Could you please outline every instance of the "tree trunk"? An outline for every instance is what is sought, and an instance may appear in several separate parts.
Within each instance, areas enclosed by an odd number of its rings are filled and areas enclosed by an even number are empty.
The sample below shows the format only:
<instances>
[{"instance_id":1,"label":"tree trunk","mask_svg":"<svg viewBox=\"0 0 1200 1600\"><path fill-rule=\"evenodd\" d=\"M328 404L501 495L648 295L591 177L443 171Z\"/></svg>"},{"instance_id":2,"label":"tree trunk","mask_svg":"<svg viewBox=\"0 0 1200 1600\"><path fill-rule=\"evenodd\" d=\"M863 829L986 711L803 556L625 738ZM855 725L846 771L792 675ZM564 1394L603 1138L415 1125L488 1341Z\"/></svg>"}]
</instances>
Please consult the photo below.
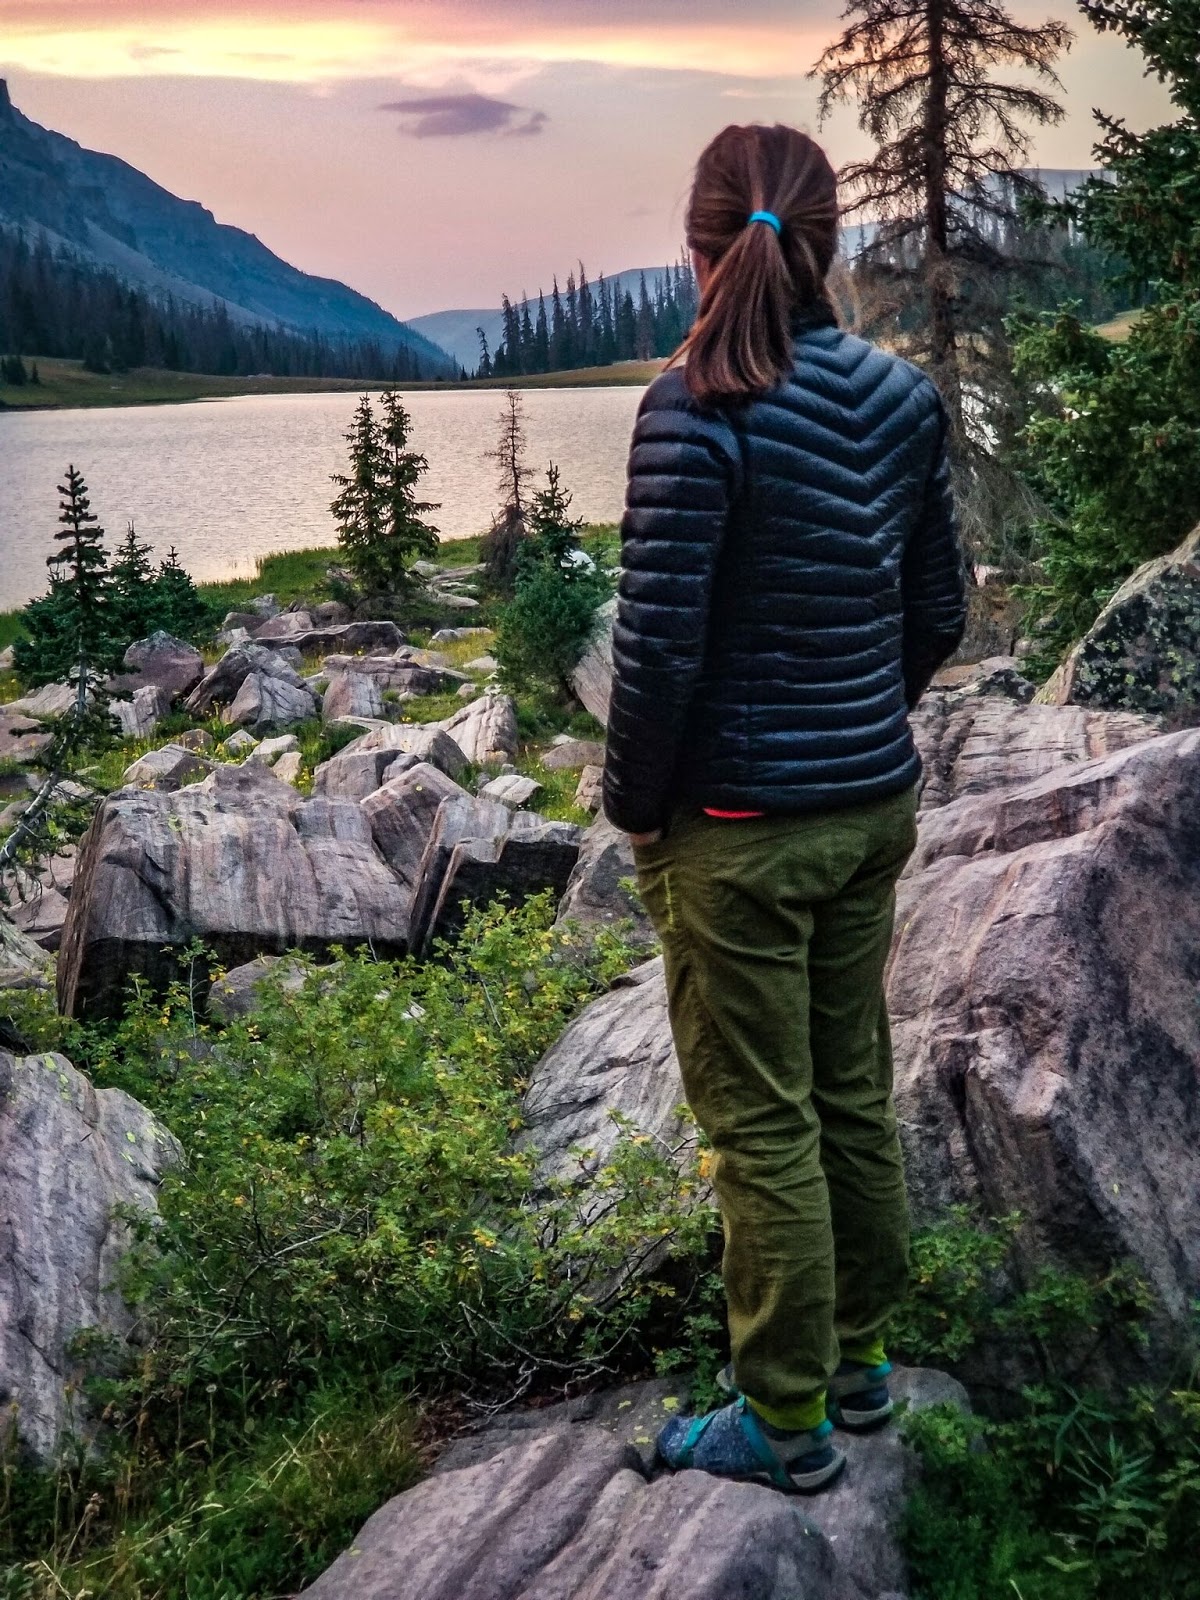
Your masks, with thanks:
<instances>
[{"instance_id":1,"label":"tree trunk","mask_svg":"<svg viewBox=\"0 0 1200 1600\"><path fill-rule=\"evenodd\" d=\"M929 65L929 83L924 122L926 274L929 303L931 365L957 430L962 427L953 272L949 256L949 226L948 157L950 73L946 57L946 25L945 0L926 0Z\"/></svg>"}]
</instances>

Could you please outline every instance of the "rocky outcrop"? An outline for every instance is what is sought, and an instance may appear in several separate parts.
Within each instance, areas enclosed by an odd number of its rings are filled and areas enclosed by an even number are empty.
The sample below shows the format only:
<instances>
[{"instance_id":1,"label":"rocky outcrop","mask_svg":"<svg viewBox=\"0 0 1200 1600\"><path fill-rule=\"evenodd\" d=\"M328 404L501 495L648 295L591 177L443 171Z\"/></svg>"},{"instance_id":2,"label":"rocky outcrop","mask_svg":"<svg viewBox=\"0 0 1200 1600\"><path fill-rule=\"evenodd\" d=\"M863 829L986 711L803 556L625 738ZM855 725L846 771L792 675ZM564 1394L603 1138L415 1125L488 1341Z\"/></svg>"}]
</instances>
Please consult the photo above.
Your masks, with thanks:
<instances>
[{"instance_id":1,"label":"rocky outcrop","mask_svg":"<svg viewBox=\"0 0 1200 1600\"><path fill-rule=\"evenodd\" d=\"M0 759L24 764L36 762L49 748L55 736L39 722L19 712L15 712L10 704L0 707Z\"/></svg>"},{"instance_id":2,"label":"rocky outcrop","mask_svg":"<svg viewBox=\"0 0 1200 1600\"><path fill-rule=\"evenodd\" d=\"M615 598L605 603L597 612L590 641L571 675L571 685L582 704L603 725L607 725L613 670L612 637L617 605Z\"/></svg>"},{"instance_id":3,"label":"rocky outcrop","mask_svg":"<svg viewBox=\"0 0 1200 1600\"><path fill-rule=\"evenodd\" d=\"M305 800L261 763L251 762L218 768L200 784L169 794L125 788L102 803L83 843L62 942L58 973L60 1007L67 1016L106 1014L119 1009L129 977L138 972L159 988L174 975L174 952L199 937L226 966L237 966L260 954L369 944L382 956L402 954L410 900L375 848L368 818L357 804L324 798Z\"/></svg>"},{"instance_id":4,"label":"rocky outcrop","mask_svg":"<svg viewBox=\"0 0 1200 1600\"><path fill-rule=\"evenodd\" d=\"M327 723L347 718L366 718L382 720L384 715L384 704L380 684L374 677L357 671L339 670L330 677L322 701L322 720Z\"/></svg>"},{"instance_id":5,"label":"rocky outcrop","mask_svg":"<svg viewBox=\"0 0 1200 1600\"><path fill-rule=\"evenodd\" d=\"M1074 648L1038 696L1050 704L1071 704L1177 718L1195 712L1200 705L1200 526L1173 552L1144 564L1118 589L1082 640Z\"/></svg>"},{"instance_id":6,"label":"rocky outcrop","mask_svg":"<svg viewBox=\"0 0 1200 1600\"><path fill-rule=\"evenodd\" d=\"M167 791L176 790L205 776L213 770L214 764L198 752L169 743L135 760L125 770L122 783L140 788Z\"/></svg>"},{"instance_id":7,"label":"rocky outcrop","mask_svg":"<svg viewBox=\"0 0 1200 1600\"><path fill-rule=\"evenodd\" d=\"M1099 1277L1116 1262L1133 1261L1180 1330L1200 1286L1200 1046L1196 951L1200 946L1200 731L1155 740L1009 792L968 799L925 816L916 856L901 887L889 986L896 1055L896 1089L917 1215L936 1216L954 1201L976 1202L991 1216L1019 1210L1026 1220L1020 1248L1029 1268L1046 1262Z\"/></svg>"},{"instance_id":8,"label":"rocky outcrop","mask_svg":"<svg viewBox=\"0 0 1200 1600\"><path fill-rule=\"evenodd\" d=\"M449 776L457 778L467 766L467 759L458 743L438 724L413 724L369 723L367 719L353 719L354 725L365 725L365 732L340 752L341 757L388 752L394 756L411 755L437 766Z\"/></svg>"},{"instance_id":9,"label":"rocky outcrop","mask_svg":"<svg viewBox=\"0 0 1200 1600\"><path fill-rule=\"evenodd\" d=\"M912 717L912 727L923 765L921 808L934 808L969 795L1016 787L1046 774L1142 743L1160 731L1157 724L1146 718L1074 707L1027 706L999 688L994 677L959 688L928 694Z\"/></svg>"},{"instance_id":10,"label":"rocky outcrop","mask_svg":"<svg viewBox=\"0 0 1200 1600\"><path fill-rule=\"evenodd\" d=\"M539 1179L544 1185L555 1179L573 1180L580 1176L576 1148L591 1150L601 1166L609 1160L621 1135L614 1111L673 1150L689 1138L689 1129L678 1113L684 1097L668 1019L662 960L657 958L631 971L609 992L584 1010L568 1027L535 1068L524 1101L522 1146L537 1150Z\"/></svg>"},{"instance_id":11,"label":"rocky outcrop","mask_svg":"<svg viewBox=\"0 0 1200 1600\"><path fill-rule=\"evenodd\" d=\"M31 693L8 703L9 713L41 719L52 719L65 715L72 710L76 699L76 688L70 684L52 683L43 686Z\"/></svg>"},{"instance_id":12,"label":"rocky outcrop","mask_svg":"<svg viewBox=\"0 0 1200 1600\"><path fill-rule=\"evenodd\" d=\"M135 642L128 647L123 658L124 674L112 681L115 690L134 692L149 686L156 686L164 691L171 701L191 693L204 675L203 658L199 650L160 629L146 638Z\"/></svg>"},{"instance_id":13,"label":"rocky outcrop","mask_svg":"<svg viewBox=\"0 0 1200 1600\"><path fill-rule=\"evenodd\" d=\"M917 1474L916 1459L894 1430L852 1440L853 1466L832 1490L802 1502L761 1486L723 1481L696 1471L648 1478L647 1456L654 1431L681 1401L662 1383L632 1386L535 1413L507 1417L485 1433L459 1441L432 1477L387 1504L370 1519L344 1554L304 1594L312 1600L666 1600L800 1600L893 1600L908 1580L898 1532ZM939 1373L898 1372L895 1386L914 1410L938 1402L965 1403L962 1389Z\"/></svg>"},{"instance_id":14,"label":"rocky outcrop","mask_svg":"<svg viewBox=\"0 0 1200 1600\"><path fill-rule=\"evenodd\" d=\"M121 1341L132 1332L133 1318L113 1285L120 1259L131 1241L127 1227L113 1215L117 1206L153 1211L162 1170L175 1156L174 1142L139 1103L117 1089L97 1090L61 1055L19 1057L0 1051L0 1298L0 1406L15 1408L18 1436L28 1452L46 1461L66 1434L86 1435L90 1426L81 1393L81 1371L68 1350L81 1331L95 1329Z\"/></svg>"},{"instance_id":15,"label":"rocky outcrop","mask_svg":"<svg viewBox=\"0 0 1200 1600\"><path fill-rule=\"evenodd\" d=\"M3 1002L3 991L31 988L45 988L53 981L52 964L44 951L31 939L14 925L4 913L0 910L0 1007Z\"/></svg>"},{"instance_id":16,"label":"rocky outcrop","mask_svg":"<svg viewBox=\"0 0 1200 1600\"><path fill-rule=\"evenodd\" d=\"M272 678L298 689L304 686L291 661L283 654L266 646L249 642L232 647L205 675L186 700L185 709L195 717L210 716L215 706L229 706L234 703L247 677L253 673L262 678Z\"/></svg>"},{"instance_id":17,"label":"rocky outcrop","mask_svg":"<svg viewBox=\"0 0 1200 1600\"><path fill-rule=\"evenodd\" d=\"M362 808L369 820L376 847L407 893L416 897L424 857L441 803L451 798L470 802L470 795L431 763L418 762L379 787L362 801ZM406 924L403 935L407 942L409 930Z\"/></svg>"},{"instance_id":18,"label":"rocky outcrop","mask_svg":"<svg viewBox=\"0 0 1200 1600\"><path fill-rule=\"evenodd\" d=\"M289 637L288 642L296 647L306 657L315 655L393 652L404 643L403 635L394 622L366 620L316 627Z\"/></svg>"},{"instance_id":19,"label":"rocky outcrop","mask_svg":"<svg viewBox=\"0 0 1200 1600\"><path fill-rule=\"evenodd\" d=\"M226 720L233 725L247 727L259 733L275 728L286 728L315 717L318 709L317 702L310 689L302 683L294 683L276 675L253 671L244 678L234 700L225 714Z\"/></svg>"},{"instance_id":20,"label":"rocky outcrop","mask_svg":"<svg viewBox=\"0 0 1200 1600\"><path fill-rule=\"evenodd\" d=\"M956 1201L976 1204L987 1215L1023 1213L1016 1259L1024 1271L1052 1265L1099 1280L1118 1262L1131 1262L1150 1285L1168 1320L1156 1326L1149 1359L1186 1331L1200 1273L1200 1008L1196 1003L1200 941L1200 736L1200 731L1144 740L1099 760L1064 765L1031 782L949 801L922 813L919 847L902 882L888 989L894 1024L896 1092L916 1217L937 1218ZM534 1071L527 1094L528 1135L549 1175L569 1175L572 1145L611 1149L613 1109L673 1144L682 1134L675 1109L683 1095L671 1047L660 968L653 962L580 1015ZM1116 1371L1124 1357L1106 1349L1091 1369Z\"/></svg>"},{"instance_id":21,"label":"rocky outcrop","mask_svg":"<svg viewBox=\"0 0 1200 1600\"><path fill-rule=\"evenodd\" d=\"M467 762L476 765L500 764L511 761L517 752L519 738L515 704L509 695L488 692L468 704L438 725L459 745Z\"/></svg>"},{"instance_id":22,"label":"rocky outcrop","mask_svg":"<svg viewBox=\"0 0 1200 1600\"><path fill-rule=\"evenodd\" d=\"M280 641L294 644L300 635L309 635L313 630L313 618L307 610L284 612L263 622L252 634L256 642Z\"/></svg>"},{"instance_id":23,"label":"rocky outcrop","mask_svg":"<svg viewBox=\"0 0 1200 1600\"><path fill-rule=\"evenodd\" d=\"M601 816L584 833L579 858L559 907L558 922L571 921L589 929L632 922L631 938L634 943L650 945L656 936L636 888L636 867L628 836Z\"/></svg>"},{"instance_id":24,"label":"rocky outcrop","mask_svg":"<svg viewBox=\"0 0 1200 1600\"><path fill-rule=\"evenodd\" d=\"M412 913L410 945L414 953L425 954L436 939L453 937L464 924L464 906L484 906L502 894L516 900L547 890L561 897L579 855L580 830L574 826L466 795L447 799L440 807L418 871L419 883Z\"/></svg>"},{"instance_id":25,"label":"rocky outcrop","mask_svg":"<svg viewBox=\"0 0 1200 1600\"><path fill-rule=\"evenodd\" d=\"M361 801L402 771L418 762L419 756L401 753L391 747L366 750L353 749L344 751L318 766L314 774L313 793L327 798Z\"/></svg>"},{"instance_id":26,"label":"rocky outcrop","mask_svg":"<svg viewBox=\"0 0 1200 1600\"><path fill-rule=\"evenodd\" d=\"M548 770L563 770L580 771L588 766L603 766L605 758L605 746L601 743L589 740L565 739L553 743L541 756L541 764Z\"/></svg>"},{"instance_id":27,"label":"rocky outcrop","mask_svg":"<svg viewBox=\"0 0 1200 1600\"><path fill-rule=\"evenodd\" d=\"M117 721L123 739L146 739L151 736L161 721L171 711L171 696L164 687L153 684L134 690L129 699L116 699L111 702L110 711Z\"/></svg>"}]
</instances>

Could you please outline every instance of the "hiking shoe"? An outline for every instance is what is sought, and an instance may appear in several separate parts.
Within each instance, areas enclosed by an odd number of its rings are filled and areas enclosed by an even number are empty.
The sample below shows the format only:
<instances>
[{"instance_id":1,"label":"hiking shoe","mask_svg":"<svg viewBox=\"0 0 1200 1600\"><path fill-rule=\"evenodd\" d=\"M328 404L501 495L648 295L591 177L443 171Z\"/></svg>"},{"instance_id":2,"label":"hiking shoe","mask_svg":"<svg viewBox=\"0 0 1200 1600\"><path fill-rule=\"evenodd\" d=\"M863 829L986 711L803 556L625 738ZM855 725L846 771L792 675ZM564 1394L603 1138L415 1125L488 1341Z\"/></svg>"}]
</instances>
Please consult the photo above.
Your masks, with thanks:
<instances>
[{"instance_id":1,"label":"hiking shoe","mask_svg":"<svg viewBox=\"0 0 1200 1600\"><path fill-rule=\"evenodd\" d=\"M827 1416L834 1425L849 1431L868 1431L883 1424L893 1414L894 1404L888 1388L887 1379L892 1369L888 1361L873 1366L844 1359L830 1381L827 1394Z\"/></svg>"},{"instance_id":2,"label":"hiking shoe","mask_svg":"<svg viewBox=\"0 0 1200 1600\"><path fill-rule=\"evenodd\" d=\"M740 1393L735 1380L732 1360L724 1366L717 1374L715 1380L715 1386L723 1393L732 1397L737 1397Z\"/></svg>"},{"instance_id":3,"label":"hiking shoe","mask_svg":"<svg viewBox=\"0 0 1200 1600\"><path fill-rule=\"evenodd\" d=\"M782 1433L758 1419L743 1396L729 1405L697 1418L673 1417L660 1431L657 1441L657 1457L673 1471L692 1468L732 1480L764 1483L788 1493L813 1493L832 1483L842 1472L847 1457L829 1441L834 1428L827 1419L814 1429L796 1433Z\"/></svg>"}]
</instances>

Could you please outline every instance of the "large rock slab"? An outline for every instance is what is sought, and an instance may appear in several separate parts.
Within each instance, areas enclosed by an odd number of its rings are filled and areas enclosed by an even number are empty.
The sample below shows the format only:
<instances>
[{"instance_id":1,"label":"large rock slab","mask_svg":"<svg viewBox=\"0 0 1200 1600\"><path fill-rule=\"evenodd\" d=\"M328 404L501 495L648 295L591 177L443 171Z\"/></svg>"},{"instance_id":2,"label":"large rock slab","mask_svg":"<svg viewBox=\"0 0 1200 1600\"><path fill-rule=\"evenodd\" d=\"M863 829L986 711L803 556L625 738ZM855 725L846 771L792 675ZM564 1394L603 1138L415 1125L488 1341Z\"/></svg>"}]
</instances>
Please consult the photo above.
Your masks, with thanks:
<instances>
[{"instance_id":1,"label":"large rock slab","mask_svg":"<svg viewBox=\"0 0 1200 1600\"><path fill-rule=\"evenodd\" d=\"M691 1600L863 1600L861 1593L839 1570L833 1548L796 1502L765 1488L724 1482L694 1471L646 1484L636 1452L599 1429L556 1429L537 1433L478 1465L429 1479L377 1511L350 1547L304 1594L312 1600L668 1600L681 1595Z\"/></svg>"},{"instance_id":2,"label":"large rock slab","mask_svg":"<svg viewBox=\"0 0 1200 1600\"><path fill-rule=\"evenodd\" d=\"M163 719L171 711L171 696L165 688L155 683L134 690L129 699L116 699L110 703L110 713L116 719L124 739L145 739L150 737Z\"/></svg>"},{"instance_id":3,"label":"large rock slab","mask_svg":"<svg viewBox=\"0 0 1200 1600\"><path fill-rule=\"evenodd\" d=\"M1146 1355L1151 1367L1187 1330L1200 1279L1200 1010L1200 730L1147 740L1099 760L1061 767L1027 784L965 797L922 813L919 847L901 883L888 990L894 1025L897 1100L915 1215L929 1221L960 1201L995 1216L1019 1210L1026 1221L1015 1243L1018 1266L1030 1274L1046 1264L1099 1281L1119 1262L1131 1262L1166 1311ZM676 1110L683 1094L669 1036L661 969L654 962L582 1013L534 1070L525 1100L529 1133L547 1176L570 1176L573 1144L608 1152L615 1141L613 1109L674 1145L684 1134ZM1097 1354L1090 1371L1117 1373L1125 1358L1114 1346Z\"/></svg>"},{"instance_id":4,"label":"large rock slab","mask_svg":"<svg viewBox=\"0 0 1200 1600\"><path fill-rule=\"evenodd\" d=\"M597 612L591 638L581 658L571 673L571 685L582 704L603 725L607 725L613 673L613 631L618 603L615 598L605 603Z\"/></svg>"},{"instance_id":5,"label":"large rock slab","mask_svg":"<svg viewBox=\"0 0 1200 1600\"><path fill-rule=\"evenodd\" d=\"M135 691L153 685L165 691L170 701L190 693L198 685L204 674L204 663L200 650L162 630L158 630L146 638L136 641L128 647L123 658L124 674L113 680L112 688L125 691Z\"/></svg>"},{"instance_id":6,"label":"large rock slab","mask_svg":"<svg viewBox=\"0 0 1200 1600\"><path fill-rule=\"evenodd\" d=\"M53 981L53 966L46 952L16 926L4 912L0 909L0 1006L3 1002L3 991L46 987Z\"/></svg>"},{"instance_id":7,"label":"large rock slab","mask_svg":"<svg viewBox=\"0 0 1200 1600\"><path fill-rule=\"evenodd\" d=\"M369 820L376 847L406 891L415 898L423 860L442 801L453 798L469 803L471 798L455 781L428 762L418 762L394 778L390 779L362 800L362 807Z\"/></svg>"},{"instance_id":8,"label":"large rock slab","mask_svg":"<svg viewBox=\"0 0 1200 1600\"><path fill-rule=\"evenodd\" d=\"M297 688L302 687L300 677L287 657L265 645L248 642L233 647L208 671L186 700L185 709L194 716L207 717L215 706L228 706L233 704L246 678L252 673L276 679Z\"/></svg>"},{"instance_id":9,"label":"large rock slab","mask_svg":"<svg viewBox=\"0 0 1200 1600\"><path fill-rule=\"evenodd\" d=\"M652 1477L653 1435L684 1399L678 1386L658 1380L591 1395L538 1411L506 1414L480 1432L457 1440L424 1483L391 1501L370 1519L348 1550L304 1594L316 1600L573 1600L896 1600L908 1577L899 1537L904 1511L918 1475L917 1459L894 1428L850 1441L851 1465L835 1487L812 1499L794 1499L757 1485L730 1483L695 1471ZM900 1369L892 1382L913 1411L941 1402L966 1407L963 1388L937 1371Z\"/></svg>"},{"instance_id":10,"label":"large rock slab","mask_svg":"<svg viewBox=\"0 0 1200 1600\"><path fill-rule=\"evenodd\" d=\"M307 631L289 636L287 643L294 645L306 656L338 653L353 654L363 652L393 652L404 643L403 635L393 621L353 621L338 625L316 626Z\"/></svg>"},{"instance_id":11,"label":"large rock slab","mask_svg":"<svg viewBox=\"0 0 1200 1600\"><path fill-rule=\"evenodd\" d=\"M1113 596L1094 623L1039 694L1039 699L1052 704L1069 704L1175 717L1200 707L1200 526L1175 550L1138 568Z\"/></svg>"},{"instance_id":12,"label":"large rock slab","mask_svg":"<svg viewBox=\"0 0 1200 1600\"><path fill-rule=\"evenodd\" d=\"M328 798L361 801L407 767L418 763L418 756L398 752L392 747L363 750L353 749L341 752L318 766L314 774L313 793Z\"/></svg>"},{"instance_id":13,"label":"large rock slab","mask_svg":"<svg viewBox=\"0 0 1200 1600\"><path fill-rule=\"evenodd\" d=\"M199 937L227 968L293 948L320 953L335 944L351 947L368 943L381 955L402 955L404 946L395 931L406 924L410 899L374 847L369 820L356 803L320 798L305 800L260 762L218 768L201 783L172 794L126 789L109 796L99 809L82 846L59 957L58 988L61 1010L73 1016L109 1014L119 1009L129 978L137 972L156 988L170 981L176 970L173 953Z\"/></svg>"},{"instance_id":14,"label":"large rock slab","mask_svg":"<svg viewBox=\"0 0 1200 1600\"><path fill-rule=\"evenodd\" d=\"M517 752L519 738L515 703L510 696L490 691L471 702L438 725L458 744L468 762L474 765L500 764L511 761Z\"/></svg>"},{"instance_id":15,"label":"large rock slab","mask_svg":"<svg viewBox=\"0 0 1200 1600\"><path fill-rule=\"evenodd\" d=\"M558 922L571 921L587 929L632 922L632 929L628 935L635 944L653 944L656 935L636 888L636 865L627 835L601 815L584 833L577 863L559 907Z\"/></svg>"},{"instance_id":16,"label":"large rock slab","mask_svg":"<svg viewBox=\"0 0 1200 1600\"><path fill-rule=\"evenodd\" d=\"M418 872L419 884L413 909L410 942L413 952L426 953L434 940L453 937L464 923L464 906L484 906L503 894L514 901L547 890L561 898L578 857L581 831L573 825L510 809L502 803L469 796L447 799L440 806Z\"/></svg>"},{"instance_id":17,"label":"large rock slab","mask_svg":"<svg viewBox=\"0 0 1200 1600\"><path fill-rule=\"evenodd\" d=\"M986 679L969 688L927 694L912 717L913 732L923 763L921 806L927 810L966 796L1017 787L1051 772L1131 747L1155 736L1162 730L1154 720L1131 715L1071 707L1025 705L998 688L994 679Z\"/></svg>"},{"instance_id":18,"label":"large rock slab","mask_svg":"<svg viewBox=\"0 0 1200 1600\"><path fill-rule=\"evenodd\" d=\"M364 733L339 753L344 756L387 751L395 755L408 754L437 766L449 776L456 778L465 770L469 759L455 739L438 724L412 724L372 723L367 719L345 719L366 729Z\"/></svg>"},{"instance_id":19,"label":"large rock slab","mask_svg":"<svg viewBox=\"0 0 1200 1600\"><path fill-rule=\"evenodd\" d=\"M598 1165L606 1165L623 1134L614 1112L641 1130L655 1134L668 1149L679 1148L690 1139L689 1124L681 1113L685 1099L669 1025L662 959L657 957L626 974L610 992L591 1004L572 1022L534 1069L524 1098L522 1146L537 1150L539 1183L579 1178L578 1148L593 1152Z\"/></svg>"},{"instance_id":20,"label":"large rock slab","mask_svg":"<svg viewBox=\"0 0 1200 1600\"><path fill-rule=\"evenodd\" d=\"M87 1435L90 1425L81 1392L79 1366L67 1351L82 1330L96 1329L122 1342L133 1333L133 1317L113 1286L119 1262L131 1241L127 1226L113 1214L118 1205L152 1213L162 1171L177 1156L174 1142L141 1104L117 1089L96 1090L62 1055L19 1057L0 1051L0 1310L0 1406L14 1408L18 1436L27 1451L45 1462L68 1433Z\"/></svg>"},{"instance_id":21,"label":"large rock slab","mask_svg":"<svg viewBox=\"0 0 1200 1600\"><path fill-rule=\"evenodd\" d=\"M318 707L313 693L303 684L295 684L277 676L255 671L247 674L225 716L232 725L250 728L257 733L296 725L316 716Z\"/></svg>"},{"instance_id":22,"label":"large rock slab","mask_svg":"<svg viewBox=\"0 0 1200 1600\"><path fill-rule=\"evenodd\" d=\"M382 720L384 716L384 705L380 683L374 676L351 670L340 670L331 675L322 700L322 720L327 723L351 717Z\"/></svg>"},{"instance_id":23,"label":"large rock slab","mask_svg":"<svg viewBox=\"0 0 1200 1600\"><path fill-rule=\"evenodd\" d=\"M72 711L76 698L76 689L72 684L52 683L43 686L29 694L9 702L7 708L10 713L41 719L51 719L63 716Z\"/></svg>"},{"instance_id":24,"label":"large rock slab","mask_svg":"<svg viewBox=\"0 0 1200 1600\"><path fill-rule=\"evenodd\" d=\"M896 1090L917 1214L932 1218L956 1201L974 1202L990 1215L1022 1212L1021 1255L1030 1269L1047 1262L1097 1278L1121 1260L1135 1263L1180 1332L1200 1286L1200 1034L1200 731L1157 739L1009 792L967 799L925 816L917 853L901 886L889 986L896 1056Z\"/></svg>"},{"instance_id":25,"label":"large rock slab","mask_svg":"<svg viewBox=\"0 0 1200 1600\"><path fill-rule=\"evenodd\" d=\"M448 669L431 658L434 653L417 650L409 646L401 646L394 654L361 656L333 655L326 657L321 670L332 677L341 672L353 671L372 678L381 690L394 690L397 694L417 696L453 691L468 680L465 675Z\"/></svg>"},{"instance_id":26,"label":"large rock slab","mask_svg":"<svg viewBox=\"0 0 1200 1600\"><path fill-rule=\"evenodd\" d=\"M19 712L15 712L11 704L0 706L0 759L25 764L35 762L46 753L53 742L54 735L39 722Z\"/></svg>"}]
</instances>

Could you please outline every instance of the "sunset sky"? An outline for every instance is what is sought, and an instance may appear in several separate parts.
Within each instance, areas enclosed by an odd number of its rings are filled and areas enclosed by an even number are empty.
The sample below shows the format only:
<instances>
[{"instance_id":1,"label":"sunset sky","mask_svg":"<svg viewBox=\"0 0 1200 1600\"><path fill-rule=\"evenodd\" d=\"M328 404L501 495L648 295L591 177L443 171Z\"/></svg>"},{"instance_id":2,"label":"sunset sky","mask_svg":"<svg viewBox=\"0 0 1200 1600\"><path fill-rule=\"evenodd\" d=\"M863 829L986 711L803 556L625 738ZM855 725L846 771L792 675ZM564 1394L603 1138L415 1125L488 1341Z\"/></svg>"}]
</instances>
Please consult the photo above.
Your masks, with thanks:
<instances>
[{"instance_id":1,"label":"sunset sky","mask_svg":"<svg viewBox=\"0 0 1200 1600\"><path fill-rule=\"evenodd\" d=\"M786 120L815 132L815 85L804 74L836 30L840 0L357 0L267 0L240 7L214 0L0 0L0 67L18 107L37 121L127 160L179 195L203 201L222 220L251 230L285 258L308 270L342 278L400 315L496 303L501 291L533 293L580 256L591 274L660 262L676 254L691 163L702 144L727 121ZM1076 28L1076 47L1062 65L1068 120L1039 138L1035 155L1043 166L1090 165L1093 105L1143 126L1166 118L1166 96L1142 75L1140 58L1109 37L1099 37L1065 0L1047 6L1014 0L1023 21L1062 16ZM849 112L832 119L823 135L838 164L863 149Z\"/></svg>"}]
</instances>

